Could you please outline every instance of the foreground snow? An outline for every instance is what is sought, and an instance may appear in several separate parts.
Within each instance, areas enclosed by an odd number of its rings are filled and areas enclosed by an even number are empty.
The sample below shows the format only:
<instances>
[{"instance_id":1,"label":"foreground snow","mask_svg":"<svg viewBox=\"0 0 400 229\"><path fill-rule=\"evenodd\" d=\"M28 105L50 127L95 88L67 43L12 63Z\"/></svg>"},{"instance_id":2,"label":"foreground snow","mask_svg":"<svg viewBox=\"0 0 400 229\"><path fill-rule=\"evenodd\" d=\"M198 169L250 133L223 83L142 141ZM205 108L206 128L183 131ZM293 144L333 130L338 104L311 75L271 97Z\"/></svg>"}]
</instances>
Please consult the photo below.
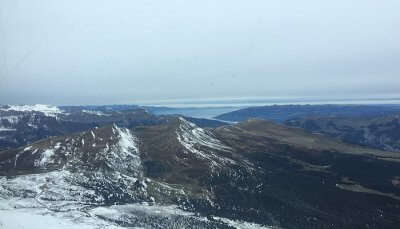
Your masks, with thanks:
<instances>
[{"instance_id":1,"label":"foreground snow","mask_svg":"<svg viewBox=\"0 0 400 229\"><path fill-rule=\"evenodd\" d=\"M228 225L234 228L241 229L252 229L256 228L269 229L260 225L244 222L234 221L229 219L216 217L210 219L196 215L195 213L183 210L176 205L162 205L151 202L141 202L128 204L112 205L104 205L101 200L101 196L97 196L100 201L92 201L96 199L96 193L88 189L68 183L66 178L70 177L72 174L67 171L56 171L47 173L23 175L12 178L8 178L4 177L0 178L0 228L3 229L41 229L45 228L60 229L76 229L80 228L85 229L96 229L109 228L113 229L129 227L130 228L164 228L168 229L183 228L224 228Z\"/></svg>"},{"instance_id":2,"label":"foreground snow","mask_svg":"<svg viewBox=\"0 0 400 229\"><path fill-rule=\"evenodd\" d=\"M3 199L0 199L0 228L3 229L42 229L46 228L59 229L89 229L112 228L110 229L123 228L117 225L98 218L85 212L78 208L65 211L56 211L52 210L30 198L24 199L16 199L12 198L7 200Z\"/></svg>"},{"instance_id":3,"label":"foreground snow","mask_svg":"<svg viewBox=\"0 0 400 229\"><path fill-rule=\"evenodd\" d=\"M204 217L198 217L193 213L184 211L180 209L175 205L161 205L146 203L92 207L88 207L84 210L72 209L68 211L53 211L41 206L32 199L12 199L8 200L0 199L0 229L41 229L45 228L60 229L114 229L127 228L121 225L129 225L129 228L202 228L202 226L208 225L211 221ZM236 221L224 218L216 217L212 217L214 220L237 229L271 229L271 227L267 227L251 223Z\"/></svg>"},{"instance_id":4,"label":"foreground snow","mask_svg":"<svg viewBox=\"0 0 400 229\"><path fill-rule=\"evenodd\" d=\"M66 218L60 217L44 211L42 212L30 209L17 209L15 210L0 210L0 228L9 229L42 229L46 228L59 229L89 229L112 228L122 228L105 222L100 224L97 220L92 219L85 222L77 222Z\"/></svg>"}]
</instances>

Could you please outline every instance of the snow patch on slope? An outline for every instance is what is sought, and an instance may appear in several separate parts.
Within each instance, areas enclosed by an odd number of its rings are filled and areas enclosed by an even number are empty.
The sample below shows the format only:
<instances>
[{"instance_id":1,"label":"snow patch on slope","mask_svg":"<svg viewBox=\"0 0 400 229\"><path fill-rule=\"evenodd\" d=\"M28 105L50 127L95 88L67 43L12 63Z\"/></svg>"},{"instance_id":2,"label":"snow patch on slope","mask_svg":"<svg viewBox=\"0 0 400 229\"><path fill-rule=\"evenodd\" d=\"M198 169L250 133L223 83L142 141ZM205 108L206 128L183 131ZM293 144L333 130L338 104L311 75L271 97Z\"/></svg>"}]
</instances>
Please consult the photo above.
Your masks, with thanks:
<instances>
[{"instance_id":1,"label":"snow patch on slope","mask_svg":"<svg viewBox=\"0 0 400 229\"><path fill-rule=\"evenodd\" d=\"M21 118L23 116L4 116L0 117L0 122L3 123L4 123L5 119L9 124L17 124Z\"/></svg>"},{"instance_id":2,"label":"snow patch on slope","mask_svg":"<svg viewBox=\"0 0 400 229\"><path fill-rule=\"evenodd\" d=\"M146 213L146 215L170 216L172 215L189 216L194 216L193 212L187 212L179 209L177 205L161 205L144 202L142 203L131 204L121 205L116 205L109 207L99 207L94 209L89 212L95 215L100 216L111 219L115 219L122 218L121 215L126 214L137 212L141 212Z\"/></svg>"},{"instance_id":3,"label":"snow patch on slope","mask_svg":"<svg viewBox=\"0 0 400 229\"><path fill-rule=\"evenodd\" d=\"M258 224L241 221L237 221L226 218L218 217L213 217L213 218L221 221L232 227L236 228L237 229L272 229L272 227L264 226L262 226Z\"/></svg>"},{"instance_id":4,"label":"snow patch on slope","mask_svg":"<svg viewBox=\"0 0 400 229\"><path fill-rule=\"evenodd\" d=\"M83 114L84 113L100 116L111 116L111 114L107 114L100 111L88 110L82 110Z\"/></svg>"},{"instance_id":5,"label":"snow patch on slope","mask_svg":"<svg viewBox=\"0 0 400 229\"><path fill-rule=\"evenodd\" d=\"M265 226L258 224L249 222L233 220L226 218L218 217L218 218L220 220L230 226L237 229L275 229L273 228L278 229L277 227ZM216 217L212 217L215 219Z\"/></svg>"},{"instance_id":6,"label":"snow patch on slope","mask_svg":"<svg viewBox=\"0 0 400 229\"><path fill-rule=\"evenodd\" d=\"M213 136L213 134L197 126L193 123L188 121L181 117L180 118L179 118L181 122L180 129L180 130L183 135L184 140L186 140L187 144L193 145L197 144L203 146L216 150L225 151L231 151L231 148L225 145Z\"/></svg>"},{"instance_id":7,"label":"snow patch on slope","mask_svg":"<svg viewBox=\"0 0 400 229\"><path fill-rule=\"evenodd\" d=\"M35 161L34 164L35 167L45 167L50 164L53 163L54 163L53 157L54 155L55 154L53 149L46 149L45 151L41 153L41 155L40 159Z\"/></svg>"},{"instance_id":8,"label":"snow patch on slope","mask_svg":"<svg viewBox=\"0 0 400 229\"><path fill-rule=\"evenodd\" d=\"M3 108L0 110L7 111L13 111L26 112L30 112L34 111L36 112L40 112L47 116L55 117L58 114L60 114L64 112L58 108L59 107L41 104L37 104L35 105L9 105L9 108Z\"/></svg>"},{"instance_id":9,"label":"snow patch on slope","mask_svg":"<svg viewBox=\"0 0 400 229\"><path fill-rule=\"evenodd\" d=\"M137 144L138 140L136 136L133 135L129 129L125 128L121 128L115 125L112 128L114 135L117 136L118 140L117 144L110 146L106 145L105 151L107 164L112 168L116 169L118 171L128 170L134 173L135 176L141 176L143 170L140 157L140 152Z\"/></svg>"},{"instance_id":10,"label":"snow patch on slope","mask_svg":"<svg viewBox=\"0 0 400 229\"><path fill-rule=\"evenodd\" d=\"M119 136L119 145L124 152L129 152L132 150L136 153L138 153L137 140L137 138L126 128L119 128L119 127L115 125L114 128L116 129Z\"/></svg>"},{"instance_id":11,"label":"snow patch on slope","mask_svg":"<svg viewBox=\"0 0 400 229\"><path fill-rule=\"evenodd\" d=\"M196 157L206 159L210 161L215 165L218 164L216 161L227 163L235 164L235 162L229 158L217 156L214 152L217 151L230 152L232 149L224 144L220 141L211 133L207 131L202 128L196 126L195 124L188 121L181 117L179 117L180 123L179 129L176 132L177 138L181 145L185 148L187 153L192 153L196 155Z\"/></svg>"}]
</instances>

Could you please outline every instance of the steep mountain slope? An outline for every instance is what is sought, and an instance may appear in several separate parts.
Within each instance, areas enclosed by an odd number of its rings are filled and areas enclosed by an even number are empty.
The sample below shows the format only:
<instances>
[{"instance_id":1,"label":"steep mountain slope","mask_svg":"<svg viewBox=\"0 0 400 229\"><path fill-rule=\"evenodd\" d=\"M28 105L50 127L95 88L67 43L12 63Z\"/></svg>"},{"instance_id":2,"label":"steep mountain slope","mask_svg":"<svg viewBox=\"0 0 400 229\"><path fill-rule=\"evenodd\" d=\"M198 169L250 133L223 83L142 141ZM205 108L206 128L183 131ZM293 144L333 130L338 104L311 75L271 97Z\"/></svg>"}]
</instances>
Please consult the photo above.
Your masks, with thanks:
<instances>
[{"instance_id":1,"label":"steep mountain slope","mask_svg":"<svg viewBox=\"0 0 400 229\"><path fill-rule=\"evenodd\" d=\"M298 118L289 120L285 122L286 125L300 127L310 132L325 134L332 137L338 138L344 141L355 144L363 145L384 150L400 152L400 116L396 114L394 115L388 115L368 117L320 117Z\"/></svg>"},{"instance_id":2,"label":"steep mountain slope","mask_svg":"<svg viewBox=\"0 0 400 229\"><path fill-rule=\"evenodd\" d=\"M283 228L397 228L400 222L400 172L399 154L370 149L343 143L323 136L310 134L298 128L293 128L258 120L252 120L236 125L224 126L213 129L203 129L183 118L167 117L161 125L139 126L132 129L111 125L68 136L46 139L22 148L0 152L0 170L3 176L0 180L0 210L7 214L14 212L25 214L24 209L29 208L42 211L36 214L43 217L43 212L72 221L119 227L173 228L256 228L266 225Z\"/></svg>"}]
</instances>

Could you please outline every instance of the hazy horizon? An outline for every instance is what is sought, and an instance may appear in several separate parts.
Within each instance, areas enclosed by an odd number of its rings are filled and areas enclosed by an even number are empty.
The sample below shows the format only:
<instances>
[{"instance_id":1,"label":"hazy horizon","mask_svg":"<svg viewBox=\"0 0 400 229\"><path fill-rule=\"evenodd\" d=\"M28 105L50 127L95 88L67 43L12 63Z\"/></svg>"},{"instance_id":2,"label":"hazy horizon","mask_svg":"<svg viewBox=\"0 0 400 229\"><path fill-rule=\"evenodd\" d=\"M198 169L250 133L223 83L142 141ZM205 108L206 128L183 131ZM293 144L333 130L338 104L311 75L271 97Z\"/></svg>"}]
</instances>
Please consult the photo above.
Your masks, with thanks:
<instances>
[{"instance_id":1,"label":"hazy horizon","mask_svg":"<svg viewBox=\"0 0 400 229\"><path fill-rule=\"evenodd\" d=\"M37 103L60 105L99 104L130 104L145 103L149 101L202 100L242 98L302 98L306 97L343 99L350 98L396 98L400 89L400 41L400 16L398 12L400 2L392 0L380 1L365 0L324 2L312 0L298 2L288 1L271 2L259 1L246 2L238 1L184 1L180 0L143 2L133 1L51 1L5 0L0 2L0 104L33 104Z\"/></svg>"},{"instance_id":2,"label":"hazy horizon","mask_svg":"<svg viewBox=\"0 0 400 229\"><path fill-rule=\"evenodd\" d=\"M341 98L329 97L254 97L222 98L198 99L183 99L161 100L152 100L138 101L135 103L102 103L94 104L90 103L74 104L29 103L3 104L0 105L36 105L65 106L99 106L122 105L134 105L146 107L190 108L229 108L227 107L236 108L240 108L256 106L285 105L400 105L400 95L393 95L389 97L370 97L366 98L356 97Z\"/></svg>"}]
</instances>

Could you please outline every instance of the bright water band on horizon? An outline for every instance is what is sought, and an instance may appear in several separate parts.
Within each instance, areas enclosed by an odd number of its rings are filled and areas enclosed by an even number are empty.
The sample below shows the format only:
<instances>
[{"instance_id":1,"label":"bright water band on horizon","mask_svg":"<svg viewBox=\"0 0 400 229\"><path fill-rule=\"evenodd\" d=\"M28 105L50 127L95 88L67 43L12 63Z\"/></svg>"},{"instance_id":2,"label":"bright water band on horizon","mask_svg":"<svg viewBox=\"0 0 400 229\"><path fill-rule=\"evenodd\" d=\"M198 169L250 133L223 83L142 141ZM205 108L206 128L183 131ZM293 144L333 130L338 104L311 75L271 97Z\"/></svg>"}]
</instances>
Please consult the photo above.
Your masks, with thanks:
<instances>
[{"instance_id":1,"label":"bright water band on horizon","mask_svg":"<svg viewBox=\"0 0 400 229\"><path fill-rule=\"evenodd\" d=\"M382 98L382 99L379 98L375 99L336 99L328 100L330 99L317 100L277 100L270 99L260 100L229 100L201 101L197 100L175 101L169 101L142 103L138 103L138 105L145 106L154 106L176 108L199 108L216 107L214 108L223 107L244 107L259 106L282 105L325 105L329 104L336 105L383 105L388 104L395 105L400 104L400 98L392 98L388 99Z\"/></svg>"}]
</instances>

